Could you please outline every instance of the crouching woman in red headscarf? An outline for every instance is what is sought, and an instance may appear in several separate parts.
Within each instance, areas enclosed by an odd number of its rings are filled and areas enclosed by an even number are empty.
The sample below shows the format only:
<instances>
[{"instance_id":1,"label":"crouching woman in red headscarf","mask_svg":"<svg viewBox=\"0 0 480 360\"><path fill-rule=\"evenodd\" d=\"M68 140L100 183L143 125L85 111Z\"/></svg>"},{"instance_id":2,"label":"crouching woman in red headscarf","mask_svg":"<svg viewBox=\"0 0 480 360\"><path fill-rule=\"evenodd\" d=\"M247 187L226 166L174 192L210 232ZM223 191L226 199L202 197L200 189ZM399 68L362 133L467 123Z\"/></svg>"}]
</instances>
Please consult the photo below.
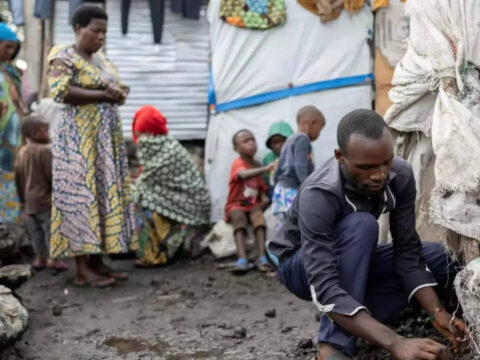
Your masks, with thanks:
<instances>
[{"instance_id":1,"label":"crouching woman in red headscarf","mask_svg":"<svg viewBox=\"0 0 480 360\"><path fill-rule=\"evenodd\" d=\"M148 267L166 264L175 254L181 246L192 227L208 224L210 215L210 198L200 172L187 151L179 142L168 134L166 118L153 106L144 106L135 113L132 129L134 142L138 145L137 154L141 168L141 172L133 187L134 200L140 209L139 214L139 225L136 232L138 239L138 259L136 265L144 267Z\"/></svg>"}]
</instances>

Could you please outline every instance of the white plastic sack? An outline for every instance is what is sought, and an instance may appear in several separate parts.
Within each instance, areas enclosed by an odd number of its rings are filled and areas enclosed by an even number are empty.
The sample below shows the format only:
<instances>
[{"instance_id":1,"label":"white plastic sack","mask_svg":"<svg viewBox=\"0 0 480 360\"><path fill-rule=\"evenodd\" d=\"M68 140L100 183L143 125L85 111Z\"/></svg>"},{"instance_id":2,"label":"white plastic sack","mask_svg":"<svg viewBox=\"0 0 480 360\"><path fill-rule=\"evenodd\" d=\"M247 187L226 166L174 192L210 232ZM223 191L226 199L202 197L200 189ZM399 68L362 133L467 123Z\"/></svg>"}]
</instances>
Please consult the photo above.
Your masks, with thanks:
<instances>
[{"instance_id":1,"label":"white plastic sack","mask_svg":"<svg viewBox=\"0 0 480 360\"><path fill-rule=\"evenodd\" d=\"M435 168L435 176L436 182L432 197L431 218L437 223L466 236L480 239L480 217L470 216L477 212L475 201L479 194L480 170L480 82L479 77L480 57L478 53L480 46L480 7L477 0L412 0L407 3L407 11L411 18L410 44L406 55L396 69L393 82L396 87L389 93L394 104L387 112L386 119L390 126L400 131L409 132L421 131L427 136L431 135L433 150L436 157Z\"/></svg>"},{"instance_id":2,"label":"white plastic sack","mask_svg":"<svg viewBox=\"0 0 480 360\"><path fill-rule=\"evenodd\" d=\"M201 248L206 248L208 247L216 259L222 259L236 254L236 248L232 226L223 220L221 220L215 224L210 232L201 243ZM271 206L264 212L264 216L267 230L266 236L267 242L272 239L275 234L275 220L273 216L273 211ZM247 238L247 249L253 248L255 244L255 238L251 227L249 228Z\"/></svg>"}]
</instances>

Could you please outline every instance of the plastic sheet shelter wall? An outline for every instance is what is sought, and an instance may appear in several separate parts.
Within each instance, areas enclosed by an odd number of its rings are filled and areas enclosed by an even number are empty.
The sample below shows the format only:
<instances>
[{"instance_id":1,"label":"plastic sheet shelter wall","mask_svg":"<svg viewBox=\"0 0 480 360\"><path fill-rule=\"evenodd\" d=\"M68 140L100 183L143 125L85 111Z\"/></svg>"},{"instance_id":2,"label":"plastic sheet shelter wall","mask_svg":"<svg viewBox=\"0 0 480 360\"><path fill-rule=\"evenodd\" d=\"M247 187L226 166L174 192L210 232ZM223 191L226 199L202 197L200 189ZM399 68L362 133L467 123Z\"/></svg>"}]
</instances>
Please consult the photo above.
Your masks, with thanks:
<instances>
[{"instance_id":1,"label":"plastic sheet shelter wall","mask_svg":"<svg viewBox=\"0 0 480 360\"><path fill-rule=\"evenodd\" d=\"M287 21L285 25L263 31L246 30L229 25L219 18L219 0L210 0L208 14L212 50L212 77L217 105L259 94L325 81L371 74L372 60L369 43L372 36L373 16L368 7L353 15L343 12L337 20L322 25L317 16L305 10L294 0L286 0ZM206 171L208 184L212 198L212 222L224 217L224 207L228 191L228 180L231 163L236 156L230 138L239 129L246 128L253 131L259 144L258 159L262 158L267 150L264 145L269 126L274 122L281 120L287 121L296 129L296 113L303 105L315 105L326 115L327 125L320 137L314 144L314 158L317 165L331 157L336 144L336 127L341 117L355 108L372 108L372 92L370 83L363 83L356 86L337 88L290 97L260 105L218 113L210 118L206 149Z\"/></svg>"}]
</instances>

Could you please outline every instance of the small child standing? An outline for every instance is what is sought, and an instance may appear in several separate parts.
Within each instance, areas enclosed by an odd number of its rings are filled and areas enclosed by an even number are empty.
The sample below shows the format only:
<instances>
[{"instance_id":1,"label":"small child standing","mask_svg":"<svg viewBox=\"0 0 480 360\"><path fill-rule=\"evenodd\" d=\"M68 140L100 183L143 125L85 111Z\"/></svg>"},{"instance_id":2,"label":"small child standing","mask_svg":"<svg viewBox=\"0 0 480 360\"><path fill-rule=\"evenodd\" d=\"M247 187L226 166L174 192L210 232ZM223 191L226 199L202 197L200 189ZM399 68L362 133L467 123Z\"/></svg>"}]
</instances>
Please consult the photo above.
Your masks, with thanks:
<instances>
[{"instance_id":1,"label":"small child standing","mask_svg":"<svg viewBox=\"0 0 480 360\"><path fill-rule=\"evenodd\" d=\"M266 154L262 161L262 165L266 166L272 163L276 163L276 162L280 155L282 149L288 137L293 136L293 131L290 125L284 121L280 121L272 124L269 129L268 136L266 142L266 147L272 151ZM264 175L264 179L267 184L269 188L269 195L270 201L272 200L274 187L274 176L276 171L276 167Z\"/></svg>"},{"instance_id":2,"label":"small child standing","mask_svg":"<svg viewBox=\"0 0 480 360\"><path fill-rule=\"evenodd\" d=\"M325 119L322 113L314 106L307 106L300 109L297 114L298 129L297 133L288 138L282 149L280 156L277 170L275 174L275 187L273 197L273 210L276 221L277 230L283 225L286 213L291 206L300 186L304 181L314 170L314 165L312 159L312 147L311 142L315 141L319 136L321 131L325 125Z\"/></svg>"},{"instance_id":3,"label":"small child standing","mask_svg":"<svg viewBox=\"0 0 480 360\"><path fill-rule=\"evenodd\" d=\"M225 211L226 217L226 221L231 223L234 229L234 236L237 248L238 259L232 271L233 273L238 274L247 272L250 268L247 259L246 246L247 228L249 222L253 225L259 257L256 261L255 264L260 271L265 272L270 270L271 266L266 255L265 245L266 237L266 229L265 220L263 214L264 209L269 205L268 188L263 180L262 175L269 172L273 168L274 164L262 167L254 159L257 149L257 145L253 134L247 130L240 130L233 136L232 140L235 151L241 156L233 162L230 174L229 185L229 194Z\"/></svg>"},{"instance_id":4,"label":"small child standing","mask_svg":"<svg viewBox=\"0 0 480 360\"><path fill-rule=\"evenodd\" d=\"M15 179L18 195L23 209L27 218L27 228L36 256L33 265L35 269L39 270L46 267L58 270L67 270L68 266L63 262L49 258L50 226L52 186L52 156L48 134L49 126L38 117L30 116L22 123L22 134L27 144L19 150L15 165Z\"/></svg>"}]
</instances>

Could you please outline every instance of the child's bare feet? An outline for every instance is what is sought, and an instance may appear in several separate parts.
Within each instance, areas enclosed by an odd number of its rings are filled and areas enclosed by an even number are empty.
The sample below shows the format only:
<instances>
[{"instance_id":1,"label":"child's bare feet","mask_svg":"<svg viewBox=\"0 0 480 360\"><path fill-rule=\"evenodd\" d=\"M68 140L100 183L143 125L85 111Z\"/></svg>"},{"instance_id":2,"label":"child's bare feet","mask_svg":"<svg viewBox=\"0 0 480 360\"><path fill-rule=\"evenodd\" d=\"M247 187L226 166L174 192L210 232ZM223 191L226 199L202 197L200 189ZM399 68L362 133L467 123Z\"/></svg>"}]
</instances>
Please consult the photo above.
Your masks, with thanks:
<instances>
[{"instance_id":1,"label":"child's bare feet","mask_svg":"<svg viewBox=\"0 0 480 360\"><path fill-rule=\"evenodd\" d=\"M47 265L47 259L43 255L37 254L33 263L33 268L36 270L40 270L44 269Z\"/></svg>"},{"instance_id":2,"label":"child's bare feet","mask_svg":"<svg viewBox=\"0 0 480 360\"><path fill-rule=\"evenodd\" d=\"M47 268L52 269L59 271L65 271L69 269L68 265L64 262L56 259L50 258L47 263Z\"/></svg>"}]
</instances>

